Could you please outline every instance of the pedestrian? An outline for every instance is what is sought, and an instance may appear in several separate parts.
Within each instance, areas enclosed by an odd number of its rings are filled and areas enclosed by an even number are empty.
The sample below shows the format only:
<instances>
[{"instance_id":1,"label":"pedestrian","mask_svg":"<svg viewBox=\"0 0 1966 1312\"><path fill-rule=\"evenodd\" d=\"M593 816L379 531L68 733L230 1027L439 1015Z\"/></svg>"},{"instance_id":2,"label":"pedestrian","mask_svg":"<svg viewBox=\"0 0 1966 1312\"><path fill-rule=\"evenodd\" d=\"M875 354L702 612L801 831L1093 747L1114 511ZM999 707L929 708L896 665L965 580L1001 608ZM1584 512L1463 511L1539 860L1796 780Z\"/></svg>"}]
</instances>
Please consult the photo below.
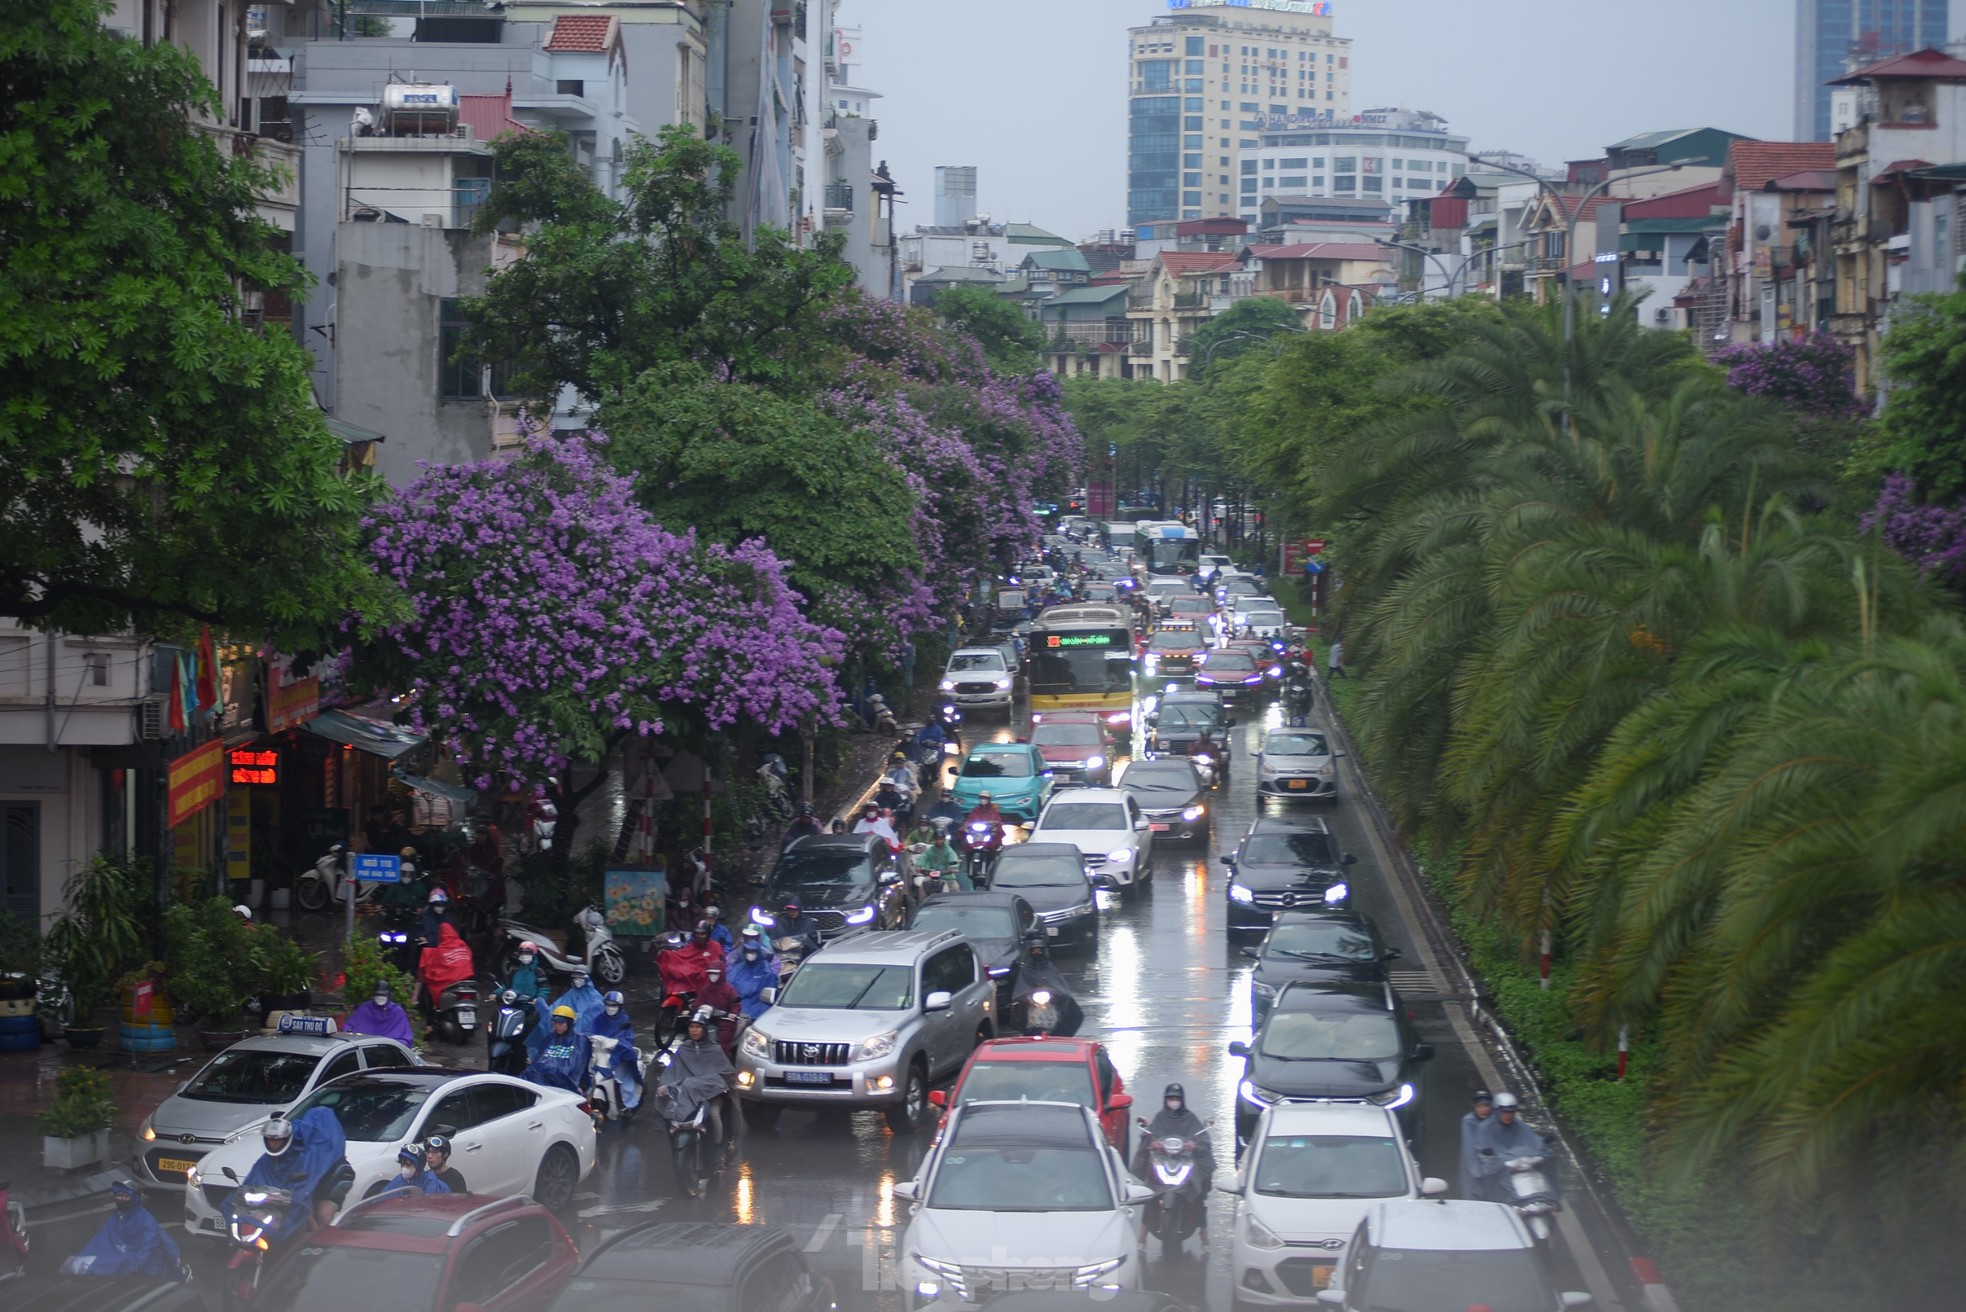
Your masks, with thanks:
<instances>
[{"instance_id":1,"label":"pedestrian","mask_svg":"<svg viewBox=\"0 0 1966 1312\"><path fill-rule=\"evenodd\" d=\"M1344 643L1341 636L1335 635L1329 649L1327 663L1330 678L1335 679L1347 677L1344 665Z\"/></svg>"},{"instance_id":2,"label":"pedestrian","mask_svg":"<svg viewBox=\"0 0 1966 1312\"><path fill-rule=\"evenodd\" d=\"M1458 1193L1461 1198L1472 1199L1477 1197L1477 1176L1475 1167L1478 1150L1477 1140L1481 1126L1492 1114L1492 1097L1486 1089L1478 1089L1473 1093L1471 1110L1462 1117L1460 1131L1460 1148Z\"/></svg>"}]
</instances>

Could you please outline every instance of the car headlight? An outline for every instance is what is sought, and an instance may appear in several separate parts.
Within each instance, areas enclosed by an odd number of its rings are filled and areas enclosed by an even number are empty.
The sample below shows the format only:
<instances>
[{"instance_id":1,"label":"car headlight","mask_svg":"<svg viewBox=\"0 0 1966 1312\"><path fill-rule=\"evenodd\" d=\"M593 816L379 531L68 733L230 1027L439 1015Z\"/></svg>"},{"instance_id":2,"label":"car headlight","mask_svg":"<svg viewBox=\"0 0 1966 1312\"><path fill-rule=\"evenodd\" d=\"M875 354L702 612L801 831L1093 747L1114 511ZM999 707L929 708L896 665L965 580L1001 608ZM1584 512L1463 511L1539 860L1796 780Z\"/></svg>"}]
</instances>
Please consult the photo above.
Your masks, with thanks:
<instances>
[{"instance_id":1,"label":"car headlight","mask_svg":"<svg viewBox=\"0 0 1966 1312\"><path fill-rule=\"evenodd\" d=\"M1327 904L1337 903L1343 901L1348 897L1349 891L1348 886L1342 882L1337 882L1329 886L1325 891L1324 897Z\"/></svg>"},{"instance_id":2,"label":"car headlight","mask_svg":"<svg viewBox=\"0 0 1966 1312\"><path fill-rule=\"evenodd\" d=\"M1254 893L1248 887L1232 882L1229 886L1229 896L1232 901L1246 905L1253 905L1255 900Z\"/></svg>"},{"instance_id":3,"label":"car headlight","mask_svg":"<svg viewBox=\"0 0 1966 1312\"><path fill-rule=\"evenodd\" d=\"M1251 1248L1262 1250L1275 1250L1285 1247L1284 1241L1246 1210L1243 1214L1245 1239Z\"/></svg>"},{"instance_id":4,"label":"car headlight","mask_svg":"<svg viewBox=\"0 0 1966 1312\"><path fill-rule=\"evenodd\" d=\"M1087 757L1083 763L1083 769L1092 770L1102 767L1105 763L1104 757L1098 754L1094 754Z\"/></svg>"},{"instance_id":5,"label":"car headlight","mask_svg":"<svg viewBox=\"0 0 1966 1312\"><path fill-rule=\"evenodd\" d=\"M1115 1258L1100 1262L1079 1266L1075 1271L1073 1283L1076 1288L1087 1288L1093 1285L1099 1278L1119 1269L1123 1264L1124 1258Z\"/></svg>"},{"instance_id":6,"label":"car headlight","mask_svg":"<svg viewBox=\"0 0 1966 1312\"><path fill-rule=\"evenodd\" d=\"M1256 1085L1251 1080L1245 1079L1238 1084L1238 1093L1242 1100L1255 1106L1264 1107L1276 1104L1280 1099L1277 1095Z\"/></svg>"},{"instance_id":7,"label":"car headlight","mask_svg":"<svg viewBox=\"0 0 1966 1312\"><path fill-rule=\"evenodd\" d=\"M1131 712L1127 711L1108 713L1107 722L1113 725L1119 725L1128 724L1131 719Z\"/></svg>"},{"instance_id":8,"label":"car headlight","mask_svg":"<svg viewBox=\"0 0 1966 1312\"><path fill-rule=\"evenodd\" d=\"M865 1039L855 1049L854 1058L856 1062L876 1061L889 1055L895 1050L899 1037L899 1030L894 1030Z\"/></svg>"},{"instance_id":9,"label":"car headlight","mask_svg":"<svg viewBox=\"0 0 1966 1312\"><path fill-rule=\"evenodd\" d=\"M771 1040L768 1033L754 1025L745 1031L740 1041L740 1050L744 1055L763 1060L769 1057Z\"/></svg>"},{"instance_id":10,"label":"car headlight","mask_svg":"<svg viewBox=\"0 0 1966 1312\"><path fill-rule=\"evenodd\" d=\"M988 975L993 979L999 979L1007 976L1012 972L1012 967L1008 966L997 966L988 968Z\"/></svg>"},{"instance_id":11,"label":"car headlight","mask_svg":"<svg viewBox=\"0 0 1966 1312\"><path fill-rule=\"evenodd\" d=\"M1196 804L1185 808L1181 813L1181 818L1185 821L1192 822L1201 818L1206 812L1206 805Z\"/></svg>"},{"instance_id":12,"label":"car headlight","mask_svg":"<svg viewBox=\"0 0 1966 1312\"><path fill-rule=\"evenodd\" d=\"M1268 983L1258 980L1252 980L1252 990L1254 994L1261 997L1273 999L1277 997L1279 993L1278 988Z\"/></svg>"},{"instance_id":13,"label":"car headlight","mask_svg":"<svg viewBox=\"0 0 1966 1312\"><path fill-rule=\"evenodd\" d=\"M845 915L844 922L849 925L859 925L871 922L876 914L876 908L870 905Z\"/></svg>"},{"instance_id":14,"label":"car headlight","mask_svg":"<svg viewBox=\"0 0 1966 1312\"><path fill-rule=\"evenodd\" d=\"M140 1126L139 1137L146 1142L154 1141L157 1137L150 1117L146 1117Z\"/></svg>"},{"instance_id":15,"label":"car headlight","mask_svg":"<svg viewBox=\"0 0 1966 1312\"><path fill-rule=\"evenodd\" d=\"M198 1167L194 1165L186 1173L187 1184L194 1189L198 1189L202 1183L202 1175Z\"/></svg>"},{"instance_id":16,"label":"car headlight","mask_svg":"<svg viewBox=\"0 0 1966 1312\"><path fill-rule=\"evenodd\" d=\"M1281 666L1272 666L1267 672L1269 677L1273 678L1277 678L1281 677L1283 672Z\"/></svg>"},{"instance_id":17,"label":"car headlight","mask_svg":"<svg viewBox=\"0 0 1966 1312\"><path fill-rule=\"evenodd\" d=\"M955 680L949 678L945 678L939 682L939 689L944 692L951 692L955 690L956 684Z\"/></svg>"},{"instance_id":18,"label":"car headlight","mask_svg":"<svg viewBox=\"0 0 1966 1312\"><path fill-rule=\"evenodd\" d=\"M1328 777L1335 774L1335 762L1328 761L1317 767L1316 772L1318 775Z\"/></svg>"},{"instance_id":19,"label":"car headlight","mask_svg":"<svg viewBox=\"0 0 1966 1312\"><path fill-rule=\"evenodd\" d=\"M1398 1088L1370 1096L1368 1100L1386 1108L1395 1109L1412 1102L1416 1095L1415 1085L1403 1082Z\"/></svg>"},{"instance_id":20,"label":"car headlight","mask_svg":"<svg viewBox=\"0 0 1966 1312\"><path fill-rule=\"evenodd\" d=\"M1011 688L1013 680L1009 677L1001 677L994 680L994 686L999 690L1006 690Z\"/></svg>"},{"instance_id":21,"label":"car headlight","mask_svg":"<svg viewBox=\"0 0 1966 1312\"><path fill-rule=\"evenodd\" d=\"M1129 849L1114 849L1108 853L1108 860L1117 864L1127 864L1133 859L1134 853Z\"/></svg>"}]
</instances>

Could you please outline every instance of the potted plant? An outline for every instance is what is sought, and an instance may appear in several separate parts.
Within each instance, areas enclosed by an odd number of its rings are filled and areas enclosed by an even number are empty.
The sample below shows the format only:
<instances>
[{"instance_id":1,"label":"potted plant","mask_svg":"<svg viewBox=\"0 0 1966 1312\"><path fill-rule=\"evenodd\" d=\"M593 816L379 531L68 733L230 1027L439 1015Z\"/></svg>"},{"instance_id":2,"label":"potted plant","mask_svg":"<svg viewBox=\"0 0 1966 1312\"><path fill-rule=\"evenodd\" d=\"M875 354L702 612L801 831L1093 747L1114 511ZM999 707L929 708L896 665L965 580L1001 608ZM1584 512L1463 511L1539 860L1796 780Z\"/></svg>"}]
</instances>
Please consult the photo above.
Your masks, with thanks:
<instances>
[{"instance_id":1,"label":"potted plant","mask_svg":"<svg viewBox=\"0 0 1966 1312\"><path fill-rule=\"evenodd\" d=\"M52 919L45 946L47 956L68 992L72 1007L71 1042L82 1047L100 1039L99 1013L112 998L116 981L127 968L143 959L145 891L149 882L142 862L119 862L100 854L79 867L66 884L64 909Z\"/></svg>"},{"instance_id":2,"label":"potted plant","mask_svg":"<svg viewBox=\"0 0 1966 1312\"><path fill-rule=\"evenodd\" d=\"M318 964L318 955L302 948L296 941L269 925L261 925L252 930L259 947L260 977L256 992L260 1002L263 1021L269 1021L279 1011L307 1011L313 1005L310 989Z\"/></svg>"},{"instance_id":3,"label":"potted plant","mask_svg":"<svg viewBox=\"0 0 1966 1312\"><path fill-rule=\"evenodd\" d=\"M263 969L263 956L255 929L237 916L224 898L212 898L196 903L177 903L166 909L164 917L165 971L168 990L178 1010L198 1017L201 1041L208 1051L219 1051L244 1037L243 1019L246 999L258 989Z\"/></svg>"},{"instance_id":4,"label":"potted plant","mask_svg":"<svg viewBox=\"0 0 1966 1312\"><path fill-rule=\"evenodd\" d=\"M109 1153L109 1132L115 1111L109 1080L104 1073L91 1067L76 1066L65 1069L57 1079L55 1094L42 1114L44 1167L70 1171L107 1160Z\"/></svg>"}]
</instances>

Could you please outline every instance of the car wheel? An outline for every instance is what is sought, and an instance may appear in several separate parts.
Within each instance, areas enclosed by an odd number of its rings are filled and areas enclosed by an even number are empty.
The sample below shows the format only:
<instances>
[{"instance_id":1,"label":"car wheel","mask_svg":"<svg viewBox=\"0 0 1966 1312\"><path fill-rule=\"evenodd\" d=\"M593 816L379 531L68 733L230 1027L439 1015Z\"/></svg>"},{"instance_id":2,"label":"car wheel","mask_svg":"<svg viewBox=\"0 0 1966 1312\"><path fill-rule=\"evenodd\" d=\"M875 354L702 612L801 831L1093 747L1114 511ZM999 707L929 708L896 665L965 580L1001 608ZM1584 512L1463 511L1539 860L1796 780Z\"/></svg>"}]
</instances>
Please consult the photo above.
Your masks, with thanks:
<instances>
[{"instance_id":1,"label":"car wheel","mask_svg":"<svg viewBox=\"0 0 1966 1312\"><path fill-rule=\"evenodd\" d=\"M535 1200L550 1210L562 1210L570 1204L580 1179L579 1161L573 1149L564 1143L552 1147L541 1161L533 1192Z\"/></svg>"},{"instance_id":2,"label":"car wheel","mask_svg":"<svg viewBox=\"0 0 1966 1312\"><path fill-rule=\"evenodd\" d=\"M886 1108L886 1118L890 1129L897 1135L910 1134L916 1131L925 1120L927 1103L927 1076L922 1064L918 1061L910 1065L907 1082L900 1100Z\"/></svg>"},{"instance_id":3,"label":"car wheel","mask_svg":"<svg viewBox=\"0 0 1966 1312\"><path fill-rule=\"evenodd\" d=\"M755 1128L768 1130L776 1126L783 1109L778 1105L766 1102L745 1100L741 1102L744 1118L747 1124Z\"/></svg>"}]
</instances>

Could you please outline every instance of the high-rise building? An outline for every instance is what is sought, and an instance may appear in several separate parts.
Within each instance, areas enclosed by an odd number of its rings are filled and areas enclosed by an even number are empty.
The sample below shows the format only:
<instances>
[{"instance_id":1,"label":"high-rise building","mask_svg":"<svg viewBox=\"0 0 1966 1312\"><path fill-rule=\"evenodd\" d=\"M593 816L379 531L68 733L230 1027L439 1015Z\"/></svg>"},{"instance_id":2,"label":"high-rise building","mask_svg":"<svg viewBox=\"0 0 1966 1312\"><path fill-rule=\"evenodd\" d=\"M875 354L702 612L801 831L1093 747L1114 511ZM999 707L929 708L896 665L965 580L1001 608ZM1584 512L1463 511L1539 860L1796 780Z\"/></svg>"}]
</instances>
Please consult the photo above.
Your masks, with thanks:
<instances>
[{"instance_id":1,"label":"high-rise building","mask_svg":"<svg viewBox=\"0 0 1966 1312\"><path fill-rule=\"evenodd\" d=\"M1944 46L1948 35L1948 0L1798 0L1795 90L1795 137L1803 141L1823 141L1831 139L1831 82L1857 66L1928 47Z\"/></svg>"},{"instance_id":2,"label":"high-rise building","mask_svg":"<svg viewBox=\"0 0 1966 1312\"><path fill-rule=\"evenodd\" d=\"M1264 132L1350 120L1350 40L1333 35L1332 4L1325 0L1167 0L1172 13L1129 31L1129 148L1127 209L1129 226L1160 220L1237 214L1237 152L1256 149Z\"/></svg>"},{"instance_id":3,"label":"high-rise building","mask_svg":"<svg viewBox=\"0 0 1966 1312\"><path fill-rule=\"evenodd\" d=\"M1434 197L1467 171L1469 138L1449 133L1445 118L1427 111L1382 109L1365 111L1342 122L1322 122L1261 132L1257 146L1239 151L1238 215L1254 225L1260 221L1261 201L1268 197L1355 198L1385 202L1390 211L1410 200Z\"/></svg>"},{"instance_id":4,"label":"high-rise building","mask_svg":"<svg viewBox=\"0 0 1966 1312\"><path fill-rule=\"evenodd\" d=\"M939 227L960 227L977 216L977 170L975 166L936 166L934 172L934 224Z\"/></svg>"}]
</instances>

